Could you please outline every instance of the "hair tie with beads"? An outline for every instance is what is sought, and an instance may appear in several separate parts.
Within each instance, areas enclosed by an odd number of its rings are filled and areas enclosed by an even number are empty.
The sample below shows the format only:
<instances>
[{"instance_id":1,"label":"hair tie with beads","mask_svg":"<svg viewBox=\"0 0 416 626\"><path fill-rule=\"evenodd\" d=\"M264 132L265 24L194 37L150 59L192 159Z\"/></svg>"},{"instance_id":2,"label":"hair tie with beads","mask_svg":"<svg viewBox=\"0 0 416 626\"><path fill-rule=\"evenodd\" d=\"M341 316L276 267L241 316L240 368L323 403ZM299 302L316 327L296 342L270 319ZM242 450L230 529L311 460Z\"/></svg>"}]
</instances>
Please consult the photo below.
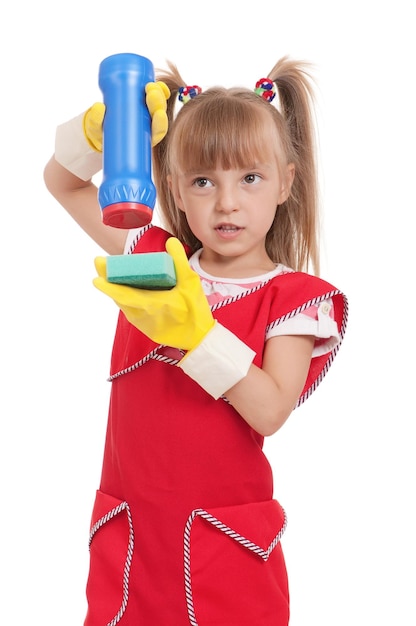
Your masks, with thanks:
<instances>
[{"instance_id":1,"label":"hair tie with beads","mask_svg":"<svg viewBox=\"0 0 416 626\"><path fill-rule=\"evenodd\" d=\"M178 98L180 102L184 104L188 102L195 97L201 93L202 89L196 85L191 86L186 86L178 88Z\"/></svg>"},{"instance_id":2,"label":"hair tie with beads","mask_svg":"<svg viewBox=\"0 0 416 626\"><path fill-rule=\"evenodd\" d=\"M268 78L262 78L257 81L254 91L258 95L267 101L272 102L276 95L277 89L275 83Z\"/></svg>"}]
</instances>

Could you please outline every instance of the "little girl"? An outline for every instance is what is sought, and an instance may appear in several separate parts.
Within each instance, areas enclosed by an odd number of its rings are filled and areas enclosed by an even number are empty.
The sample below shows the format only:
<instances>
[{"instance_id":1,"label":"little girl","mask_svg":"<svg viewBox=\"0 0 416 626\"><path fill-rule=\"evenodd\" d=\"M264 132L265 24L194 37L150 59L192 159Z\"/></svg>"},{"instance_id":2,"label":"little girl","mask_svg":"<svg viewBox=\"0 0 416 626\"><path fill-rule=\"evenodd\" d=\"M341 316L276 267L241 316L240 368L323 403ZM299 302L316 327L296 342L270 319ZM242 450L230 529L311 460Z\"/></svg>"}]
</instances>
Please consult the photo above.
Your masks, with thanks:
<instances>
[{"instance_id":1,"label":"little girl","mask_svg":"<svg viewBox=\"0 0 416 626\"><path fill-rule=\"evenodd\" d=\"M188 87L172 63L155 84L167 99L167 132L162 122L164 110L153 111L154 132L153 169L163 228L152 225L128 232L103 225L92 176L101 166L100 144L103 109L97 106L58 128L55 154L45 168L46 187L90 236L109 254L169 251L174 261L178 284L170 291L151 291L107 283L105 257L97 257L95 286L114 300L120 309L111 362L112 387L101 481L93 510L90 538L90 572L87 586L88 612L84 626L186 626L287 626L289 618L289 597L286 570L280 540L287 524L284 510L274 497L271 468L262 450L264 437L275 433L299 404L309 397L326 374L344 336L348 302L339 290L316 276L319 270L317 190L310 78L305 65L283 57L253 89ZM182 103L176 114L178 94Z\"/></svg>"}]
</instances>

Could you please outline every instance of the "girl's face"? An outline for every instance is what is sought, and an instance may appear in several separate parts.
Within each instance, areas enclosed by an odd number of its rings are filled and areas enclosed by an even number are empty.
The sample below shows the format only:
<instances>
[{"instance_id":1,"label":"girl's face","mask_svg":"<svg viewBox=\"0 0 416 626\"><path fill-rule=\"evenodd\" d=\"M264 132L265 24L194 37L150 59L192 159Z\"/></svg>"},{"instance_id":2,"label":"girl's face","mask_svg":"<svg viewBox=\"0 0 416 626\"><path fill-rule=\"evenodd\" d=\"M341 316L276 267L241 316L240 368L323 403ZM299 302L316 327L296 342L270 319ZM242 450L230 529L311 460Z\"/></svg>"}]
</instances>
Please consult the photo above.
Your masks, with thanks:
<instances>
[{"instance_id":1,"label":"girl's face","mask_svg":"<svg viewBox=\"0 0 416 626\"><path fill-rule=\"evenodd\" d=\"M189 226L194 234L202 243L201 265L207 271L229 268L232 277L255 275L263 273L275 267L266 253L265 244L266 236L273 222L277 207L287 199L294 176L294 165L288 165L281 177L276 158L272 156L268 161L254 163L244 168L203 170L181 172L168 179L178 208L185 213Z\"/></svg>"}]
</instances>

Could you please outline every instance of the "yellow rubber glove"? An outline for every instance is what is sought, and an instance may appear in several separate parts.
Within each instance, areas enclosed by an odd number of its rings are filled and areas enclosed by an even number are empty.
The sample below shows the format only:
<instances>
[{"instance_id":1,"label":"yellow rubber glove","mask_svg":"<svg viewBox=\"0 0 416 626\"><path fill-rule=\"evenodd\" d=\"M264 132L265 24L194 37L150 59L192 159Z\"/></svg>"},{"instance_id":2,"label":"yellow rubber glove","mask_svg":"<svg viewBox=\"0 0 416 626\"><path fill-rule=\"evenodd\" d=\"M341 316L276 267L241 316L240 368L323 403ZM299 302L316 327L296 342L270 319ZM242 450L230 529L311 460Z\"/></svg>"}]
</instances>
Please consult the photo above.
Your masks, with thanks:
<instances>
[{"instance_id":1,"label":"yellow rubber glove","mask_svg":"<svg viewBox=\"0 0 416 626\"><path fill-rule=\"evenodd\" d=\"M165 136L168 130L168 120L166 112L167 108L167 101L170 96L170 91L167 85L161 81L148 83L145 88L146 96L146 103L152 119L152 147L156 146Z\"/></svg>"},{"instance_id":2,"label":"yellow rubber glove","mask_svg":"<svg viewBox=\"0 0 416 626\"><path fill-rule=\"evenodd\" d=\"M105 112L105 106L102 102L97 102L85 112L83 120L83 129L85 137L90 147L97 152L102 152L102 143L103 135L102 128Z\"/></svg>"},{"instance_id":3,"label":"yellow rubber glove","mask_svg":"<svg viewBox=\"0 0 416 626\"><path fill-rule=\"evenodd\" d=\"M128 321L156 343L167 345L180 349L191 350L196 347L214 326L215 322L206 297L203 291L199 276L191 268L183 247L177 238L171 237L166 244L166 250L172 256L175 267L177 283L171 290L158 291L138 289L133 287L110 283L106 279L106 257L96 257L95 266L99 276L93 280L94 285L101 291L112 298L125 315Z\"/></svg>"},{"instance_id":4,"label":"yellow rubber glove","mask_svg":"<svg viewBox=\"0 0 416 626\"><path fill-rule=\"evenodd\" d=\"M166 84L161 81L148 83L145 87L146 97L146 104L152 119L152 146L157 145L165 136L168 129L168 120L166 112L167 108L167 100L170 96L170 91ZM105 106L102 102L97 102L85 112L83 120L83 129L85 137L90 147L97 152L102 152L102 144L103 134L102 129L105 112Z\"/></svg>"}]
</instances>

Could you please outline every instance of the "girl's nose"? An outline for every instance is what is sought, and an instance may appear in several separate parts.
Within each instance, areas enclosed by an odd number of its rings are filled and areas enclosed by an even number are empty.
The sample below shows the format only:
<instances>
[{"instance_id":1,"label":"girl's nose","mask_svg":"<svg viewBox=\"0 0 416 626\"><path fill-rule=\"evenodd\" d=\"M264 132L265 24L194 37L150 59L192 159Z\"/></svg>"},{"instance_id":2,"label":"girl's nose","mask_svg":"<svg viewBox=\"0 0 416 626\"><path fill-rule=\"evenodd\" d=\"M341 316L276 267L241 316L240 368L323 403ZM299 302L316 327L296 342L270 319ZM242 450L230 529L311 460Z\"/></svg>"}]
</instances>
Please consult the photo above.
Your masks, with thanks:
<instances>
[{"instance_id":1,"label":"girl's nose","mask_svg":"<svg viewBox=\"0 0 416 626\"><path fill-rule=\"evenodd\" d=\"M229 214L239 209L238 195L236 190L234 190L230 187L226 187L221 189L218 194L217 203L217 210L223 213Z\"/></svg>"}]
</instances>

